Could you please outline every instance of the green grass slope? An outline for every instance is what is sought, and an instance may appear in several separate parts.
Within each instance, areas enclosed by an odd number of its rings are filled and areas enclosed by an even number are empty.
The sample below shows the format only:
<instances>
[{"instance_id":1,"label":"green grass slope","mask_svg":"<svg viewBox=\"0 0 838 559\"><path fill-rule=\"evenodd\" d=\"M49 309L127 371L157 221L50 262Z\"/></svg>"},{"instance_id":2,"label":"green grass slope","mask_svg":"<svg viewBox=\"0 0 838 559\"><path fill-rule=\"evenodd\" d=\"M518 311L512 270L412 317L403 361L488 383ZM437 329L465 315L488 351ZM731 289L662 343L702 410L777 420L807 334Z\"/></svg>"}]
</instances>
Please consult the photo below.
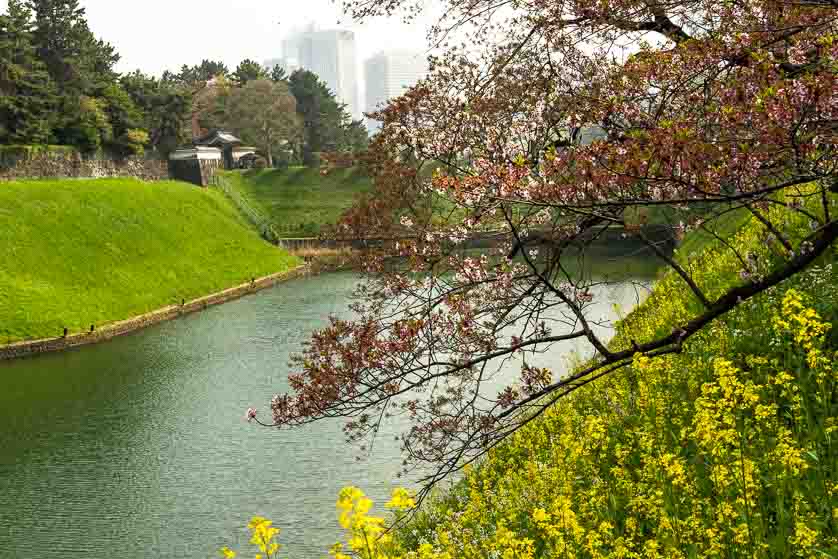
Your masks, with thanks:
<instances>
[{"instance_id":1,"label":"green grass slope","mask_svg":"<svg viewBox=\"0 0 838 559\"><path fill-rule=\"evenodd\" d=\"M284 170L254 170L245 172L235 171L224 173L225 179L245 197L263 210L271 220L277 233L284 237L299 237L318 236L325 226L334 225L342 213L351 206L359 194L371 190L371 180L356 168L334 170L324 176L316 168L292 167Z\"/></svg>"},{"instance_id":2,"label":"green grass slope","mask_svg":"<svg viewBox=\"0 0 838 559\"><path fill-rule=\"evenodd\" d=\"M60 335L65 325L73 332L89 329L90 324L102 325L237 285L252 278L286 270L298 264L296 258L262 241L221 193L176 182L147 183L131 179L101 179L97 180L49 180L0 183L0 343Z\"/></svg>"},{"instance_id":3,"label":"green grass slope","mask_svg":"<svg viewBox=\"0 0 838 559\"><path fill-rule=\"evenodd\" d=\"M835 437L838 430L838 247L834 247L816 265L734 309L685 342L682 352L652 359L637 355L631 366L584 387L553 406L494 450L447 493L438 497L397 534L403 551L430 544L428 557L505 557L632 558L838 557L838 448ZM668 273L657 283L651 296L619 324L612 346L622 350L670 331L673 326L700 311L699 303L676 274ZM679 249L679 258L688 258L698 283L712 299L742 281L739 262L730 249L704 236L691 239ZM724 224L732 233L730 244L762 264L784 257L784 251L756 220L742 222L737 215ZM785 220L795 246L811 232L807 219L775 206L772 217Z\"/></svg>"}]
</instances>

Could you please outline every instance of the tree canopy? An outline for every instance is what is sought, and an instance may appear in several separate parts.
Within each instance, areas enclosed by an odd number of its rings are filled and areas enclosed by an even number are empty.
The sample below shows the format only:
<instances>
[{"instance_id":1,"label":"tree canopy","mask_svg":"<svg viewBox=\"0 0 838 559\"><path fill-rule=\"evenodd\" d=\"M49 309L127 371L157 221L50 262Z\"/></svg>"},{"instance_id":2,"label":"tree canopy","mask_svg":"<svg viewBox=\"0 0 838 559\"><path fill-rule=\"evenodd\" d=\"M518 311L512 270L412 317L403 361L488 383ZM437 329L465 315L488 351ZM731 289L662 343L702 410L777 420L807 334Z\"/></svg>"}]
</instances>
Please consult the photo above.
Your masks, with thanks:
<instances>
[{"instance_id":1,"label":"tree canopy","mask_svg":"<svg viewBox=\"0 0 838 559\"><path fill-rule=\"evenodd\" d=\"M269 76L266 70L258 63L250 59L246 59L241 62L231 77L240 85L245 85L250 81L268 79Z\"/></svg>"},{"instance_id":2,"label":"tree canopy","mask_svg":"<svg viewBox=\"0 0 838 559\"><path fill-rule=\"evenodd\" d=\"M184 140L183 127L175 124L186 118L189 102L183 92L176 91L172 85L136 73L121 78L113 67L120 58L112 46L95 37L87 25L84 11L77 0L10 0L6 14L0 15L0 86L4 94L0 100L0 142L25 144L56 143L73 146L87 152L103 150L120 155L138 155L148 148L168 152Z\"/></svg>"},{"instance_id":3,"label":"tree canopy","mask_svg":"<svg viewBox=\"0 0 838 559\"><path fill-rule=\"evenodd\" d=\"M173 73L168 71L164 72L162 79L165 82L169 82L181 85L192 86L207 82L220 75L225 75L229 74L229 70L223 62L204 59L200 64L192 66L183 64L179 72Z\"/></svg>"},{"instance_id":4,"label":"tree canopy","mask_svg":"<svg viewBox=\"0 0 838 559\"><path fill-rule=\"evenodd\" d=\"M187 144L190 139L190 129L185 121L191 110L192 93L188 90L136 71L121 77L120 83L141 113L140 120L140 128L148 132L150 145L163 154L167 154L181 146Z\"/></svg>"},{"instance_id":5,"label":"tree canopy","mask_svg":"<svg viewBox=\"0 0 838 559\"><path fill-rule=\"evenodd\" d=\"M297 102L297 110L303 122L303 161L310 161L314 153L338 151L357 151L365 149L368 137L365 128L359 121L353 122L344 105L337 100L326 84L309 70L296 70L288 79L291 91Z\"/></svg>"},{"instance_id":6,"label":"tree canopy","mask_svg":"<svg viewBox=\"0 0 838 559\"><path fill-rule=\"evenodd\" d=\"M0 144L64 144L89 153L103 151L119 156L140 155L148 148L164 156L212 127L226 126L266 151L269 161L281 135L301 160L315 162L314 153L325 151L357 152L366 148L369 139L361 121L353 121L328 88L312 72L300 71L289 77L279 65L269 72L252 59L244 59L231 75L224 62L206 59L194 65L183 64L178 72L165 71L160 80L137 71L121 76L114 68L120 57L113 47L92 34L78 0L9 0L7 12L0 15ZM250 124L260 111L272 125L258 134ZM267 92L268 82L273 82L270 95L256 95ZM234 114L244 119L240 123L228 117ZM298 114L303 124L300 132L296 123ZM279 107L290 112L280 118ZM261 82L254 88L247 88L253 82ZM235 103L251 103L239 108Z\"/></svg>"},{"instance_id":7,"label":"tree canopy","mask_svg":"<svg viewBox=\"0 0 838 559\"><path fill-rule=\"evenodd\" d=\"M809 267L836 242L838 222L830 192L838 191L836 72L838 68L837 4L833 1L740 0L736 2L607 0L496 3L489 0L443 0L445 15L432 33L440 52L433 58L431 75L375 115L384 125L371 144L369 162L377 190L344 219L343 235L399 239L367 255L365 280L354 301L355 319L336 319L312 337L289 378L292 393L276 395L271 404L274 425L285 427L341 417L350 440L374 438L388 417L401 416L405 472L414 472L425 488L475 460L556 402L576 390L635 361L680 351L684 342L744 302ZM615 230L640 242L693 294L696 310L690 318L633 340L630 349L612 349L600 333L612 325L595 312L607 281L567 265L569 259L582 259L593 241ZM718 292L699 283L686 255L674 256L646 234L638 213L660 214L675 241L689 230L700 230L726 247L742 263L737 285ZM568 339L587 344L586 363L561 377L555 370L527 366L528 358ZM729 214L744 214L762 225L769 252L762 256L738 253L722 223ZM411 18L418 7L410 0L347 0L344 7L357 18L391 15L402 9ZM810 231L801 238L770 207L782 204L811 223ZM463 242L477 235L492 235L498 246L478 257L462 253ZM291 84L316 98L317 87L302 76L291 75ZM307 134L318 134L311 117L318 109L312 99L306 118ZM518 368L514 379L501 374L504 365ZM392 257L400 257L406 265L391 266Z\"/></svg>"},{"instance_id":8,"label":"tree canopy","mask_svg":"<svg viewBox=\"0 0 838 559\"><path fill-rule=\"evenodd\" d=\"M288 81L288 76L285 70L282 66L278 65L274 65L274 66L271 70L270 75L270 79L275 82L284 81Z\"/></svg>"},{"instance_id":9,"label":"tree canopy","mask_svg":"<svg viewBox=\"0 0 838 559\"><path fill-rule=\"evenodd\" d=\"M221 126L234 131L246 142L254 145L264 152L269 166L273 166L273 153L287 144L298 135L299 122L296 112L296 102L285 82L275 82L265 79L250 80L240 87L232 88L217 100L216 119Z\"/></svg>"},{"instance_id":10,"label":"tree canopy","mask_svg":"<svg viewBox=\"0 0 838 559\"><path fill-rule=\"evenodd\" d=\"M44 63L37 55L33 39L31 10L20 0L9 0L7 14L0 15L0 106L0 143L37 143L46 142L50 139L58 96L55 84L50 76Z\"/></svg>"}]
</instances>

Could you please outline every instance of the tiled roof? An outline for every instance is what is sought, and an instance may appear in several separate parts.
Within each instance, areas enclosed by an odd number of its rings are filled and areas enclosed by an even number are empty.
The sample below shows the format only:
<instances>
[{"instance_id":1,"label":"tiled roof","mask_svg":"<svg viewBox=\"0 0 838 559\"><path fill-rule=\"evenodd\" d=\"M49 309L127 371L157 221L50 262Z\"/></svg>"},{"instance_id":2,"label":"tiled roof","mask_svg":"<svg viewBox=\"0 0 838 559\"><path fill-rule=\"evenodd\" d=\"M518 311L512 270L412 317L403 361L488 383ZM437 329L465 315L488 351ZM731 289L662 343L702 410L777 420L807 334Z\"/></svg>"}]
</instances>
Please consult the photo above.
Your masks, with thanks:
<instances>
[{"instance_id":1,"label":"tiled roof","mask_svg":"<svg viewBox=\"0 0 838 559\"><path fill-rule=\"evenodd\" d=\"M227 131L216 130L194 141L196 145L228 144L241 144L242 140Z\"/></svg>"}]
</instances>

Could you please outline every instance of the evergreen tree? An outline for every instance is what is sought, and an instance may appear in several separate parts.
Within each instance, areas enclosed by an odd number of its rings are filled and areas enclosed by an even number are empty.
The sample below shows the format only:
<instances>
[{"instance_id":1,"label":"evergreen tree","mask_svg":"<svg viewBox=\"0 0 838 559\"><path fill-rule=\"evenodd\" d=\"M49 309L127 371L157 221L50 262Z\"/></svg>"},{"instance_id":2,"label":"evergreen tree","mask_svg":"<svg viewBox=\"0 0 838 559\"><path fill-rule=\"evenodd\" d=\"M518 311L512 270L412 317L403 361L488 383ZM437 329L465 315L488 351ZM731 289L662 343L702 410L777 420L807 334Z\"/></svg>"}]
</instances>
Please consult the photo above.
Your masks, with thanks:
<instances>
[{"instance_id":1,"label":"evergreen tree","mask_svg":"<svg viewBox=\"0 0 838 559\"><path fill-rule=\"evenodd\" d=\"M183 124L189 120L192 103L192 96L186 88L176 86L172 80L156 79L136 71L121 77L120 84L130 96L141 115L141 128L148 131L150 147L164 156L189 141L188 127Z\"/></svg>"},{"instance_id":2,"label":"evergreen tree","mask_svg":"<svg viewBox=\"0 0 838 559\"><path fill-rule=\"evenodd\" d=\"M239 85L242 86L251 81L269 79L267 73L261 65L250 59L246 59L241 62L232 76L233 80Z\"/></svg>"},{"instance_id":3,"label":"evergreen tree","mask_svg":"<svg viewBox=\"0 0 838 559\"><path fill-rule=\"evenodd\" d=\"M297 102L297 111L303 122L303 161L310 164L316 160L314 154L319 152L336 150L339 146L341 123L341 109L328 87L312 72L305 70L297 70L289 77L289 86Z\"/></svg>"},{"instance_id":4,"label":"evergreen tree","mask_svg":"<svg viewBox=\"0 0 838 559\"><path fill-rule=\"evenodd\" d=\"M109 122L107 100L102 98L108 87L116 81L117 77L114 67L119 58L112 46L96 38L91 31L85 19L85 9L79 6L78 0L28 0L27 4L34 14L35 20L33 39L37 54L46 67L59 92L59 112L54 131L55 138L61 143L77 146L85 150L98 149L113 140L113 130ZM100 138L92 137L99 132Z\"/></svg>"},{"instance_id":5,"label":"evergreen tree","mask_svg":"<svg viewBox=\"0 0 838 559\"><path fill-rule=\"evenodd\" d=\"M229 74L229 70L225 64L221 62L204 59L200 64L195 66L183 65L178 73L165 72L162 81L178 85L194 87L200 85L216 77Z\"/></svg>"},{"instance_id":6,"label":"evergreen tree","mask_svg":"<svg viewBox=\"0 0 838 559\"><path fill-rule=\"evenodd\" d=\"M271 71L270 79L275 82L288 82L289 77L284 68L279 65L275 65Z\"/></svg>"},{"instance_id":7,"label":"evergreen tree","mask_svg":"<svg viewBox=\"0 0 838 559\"><path fill-rule=\"evenodd\" d=\"M20 0L9 0L7 14L0 15L0 94L0 143L46 143L50 141L57 101L55 86L37 55L32 39L31 11Z\"/></svg>"},{"instance_id":8,"label":"evergreen tree","mask_svg":"<svg viewBox=\"0 0 838 559\"><path fill-rule=\"evenodd\" d=\"M105 87L102 92L101 97L105 104L105 111L112 129L112 139L105 147L120 155L138 155L142 153L149 139L148 134L142 127L143 115L136 106L132 98L124 88L118 83L114 83Z\"/></svg>"},{"instance_id":9,"label":"evergreen tree","mask_svg":"<svg viewBox=\"0 0 838 559\"><path fill-rule=\"evenodd\" d=\"M28 4L34 13L35 19L34 40L39 58L45 63L50 74L63 91L80 94L89 93L115 81L117 76L113 68L120 58L112 46L96 38L90 29L85 18L85 10L79 6L78 0L28 0Z\"/></svg>"},{"instance_id":10,"label":"evergreen tree","mask_svg":"<svg viewBox=\"0 0 838 559\"><path fill-rule=\"evenodd\" d=\"M343 126L343 129L341 150L356 153L367 149L369 145L369 135L366 127L361 120L351 120Z\"/></svg>"},{"instance_id":11,"label":"evergreen tree","mask_svg":"<svg viewBox=\"0 0 838 559\"><path fill-rule=\"evenodd\" d=\"M339 103L326 84L313 73L306 70L296 70L288 79L290 88L297 101L297 110L303 122L303 140L302 153L304 162L308 164L316 162L315 153L327 151L359 151L366 148L368 141L367 130L360 121L353 121L343 104Z\"/></svg>"},{"instance_id":12,"label":"evergreen tree","mask_svg":"<svg viewBox=\"0 0 838 559\"><path fill-rule=\"evenodd\" d=\"M61 138L65 144L74 146L85 152L95 152L100 150L113 140L113 129L106 110L107 106L103 99L82 95L76 100L76 105L65 104L67 118L65 126L61 130Z\"/></svg>"},{"instance_id":13,"label":"evergreen tree","mask_svg":"<svg viewBox=\"0 0 838 559\"><path fill-rule=\"evenodd\" d=\"M189 117L192 109L192 95L187 91L180 90L162 84L156 99L155 109L151 116L152 120L152 125L150 129L152 146L162 155L167 156L170 152L187 143L191 137L191 130Z\"/></svg>"},{"instance_id":14,"label":"evergreen tree","mask_svg":"<svg viewBox=\"0 0 838 559\"><path fill-rule=\"evenodd\" d=\"M230 74L229 70L225 64L219 61L213 61L204 59L200 65L196 67L197 78L201 81L208 81L217 76Z\"/></svg>"}]
</instances>

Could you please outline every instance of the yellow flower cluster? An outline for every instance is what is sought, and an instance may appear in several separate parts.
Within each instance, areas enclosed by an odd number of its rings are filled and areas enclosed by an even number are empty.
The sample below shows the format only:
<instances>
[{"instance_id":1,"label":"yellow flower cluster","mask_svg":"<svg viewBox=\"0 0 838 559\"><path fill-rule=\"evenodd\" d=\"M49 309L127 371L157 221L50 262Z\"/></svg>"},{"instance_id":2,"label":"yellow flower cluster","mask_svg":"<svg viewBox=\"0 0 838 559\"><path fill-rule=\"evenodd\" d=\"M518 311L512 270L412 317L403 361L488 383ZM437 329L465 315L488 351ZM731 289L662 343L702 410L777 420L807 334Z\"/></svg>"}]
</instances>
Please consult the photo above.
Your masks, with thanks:
<instances>
[{"instance_id":1,"label":"yellow flower cluster","mask_svg":"<svg viewBox=\"0 0 838 559\"><path fill-rule=\"evenodd\" d=\"M364 495L362 491L355 487L348 487L341 490L337 503L339 511L339 523L348 533L348 547L352 552L365 559L373 559L377 548L387 546L391 540L391 536L385 533L385 519L368 515L372 505L372 501ZM332 549L335 559L348 559L348 556L341 552L343 545L339 544Z\"/></svg>"},{"instance_id":2,"label":"yellow flower cluster","mask_svg":"<svg viewBox=\"0 0 838 559\"><path fill-rule=\"evenodd\" d=\"M415 508L416 504L413 495L407 490L402 488L398 488L393 491L391 499L385 506L390 509L398 511L406 511Z\"/></svg>"},{"instance_id":3,"label":"yellow flower cluster","mask_svg":"<svg viewBox=\"0 0 838 559\"><path fill-rule=\"evenodd\" d=\"M259 552L255 554L255 559L272 559L276 558L281 546L276 540L280 533L280 529L273 526L272 521L260 516L254 516L247 526L251 534L249 543L257 548ZM234 559L238 555L228 547L222 547L219 554L226 559Z\"/></svg>"},{"instance_id":4,"label":"yellow flower cluster","mask_svg":"<svg viewBox=\"0 0 838 559\"><path fill-rule=\"evenodd\" d=\"M830 369L834 363L834 356L831 358L823 353L820 342L823 338L832 328L832 324L825 322L814 309L804 306L802 294L791 288L784 295L782 305L782 314L774 318L774 326L779 331L792 334L795 343L803 348L806 352L806 357L809 367L813 369L821 368Z\"/></svg>"},{"instance_id":5,"label":"yellow flower cluster","mask_svg":"<svg viewBox=\"0 0 838 559\"><path fill-rule=\"evenodd\" d=\"M252 535L250 541L251 544L257 546L264 556L268 558L274 557L280 548L280 545L274 541L279 534L281 530L272 526L272 521L260 516L255 516L248 525ZM261 554L257 554L255 559L264 559Z\"/></svg>"},{"instance_id":6,"label":"yellow flower cluster","mask_svg":"<svg viewBox=\"0 0 838 559\"><path fill-rule=\"evenodd\" d=\"M838 427L838 406L834 352L825 341L832 325L810 304L812 279L803 276L786 288L750 301L688 340L682 353L653 358L637 354L626 372L595 382L562 401L497 448L447 496L435 502L395 539L399 543L424 541L453 557L548 557L589 558L820 557L837 556L838 484L833 480L838 450L830 441ZM662 278L647 302L620 323L613 347L620 349L665 333L703 310L677 276ZM699 285L712 299L741 281L738 255L721 248L687 264ZM769 261L779 249L765 242L765 232L755 222L736 233L732 245L741 253L753 251L753 261Z\"/></svg>"},{"instance_id":7,"label":"yellow flower cluster","mask_svg":"<svg viewBox=\"0 0 838 559\"><path fill-rule=\"evenodd\" d=\"M373 502L357 487L346 487L340 493L337 503L340 524L346 531L346 543L336 543L329 552L334 559L349 559L354 556L363 559L453 559L452 555L428 543L420 544L417 550L403 551L401 546L395 541L390 531L386 529L386 522L384 518L369 515ZM392 522L397 521L416 506L413 494L406 489L398 488L392 492L391 499L385 505L394 515Z\"/></svg>"}]
</instances>

